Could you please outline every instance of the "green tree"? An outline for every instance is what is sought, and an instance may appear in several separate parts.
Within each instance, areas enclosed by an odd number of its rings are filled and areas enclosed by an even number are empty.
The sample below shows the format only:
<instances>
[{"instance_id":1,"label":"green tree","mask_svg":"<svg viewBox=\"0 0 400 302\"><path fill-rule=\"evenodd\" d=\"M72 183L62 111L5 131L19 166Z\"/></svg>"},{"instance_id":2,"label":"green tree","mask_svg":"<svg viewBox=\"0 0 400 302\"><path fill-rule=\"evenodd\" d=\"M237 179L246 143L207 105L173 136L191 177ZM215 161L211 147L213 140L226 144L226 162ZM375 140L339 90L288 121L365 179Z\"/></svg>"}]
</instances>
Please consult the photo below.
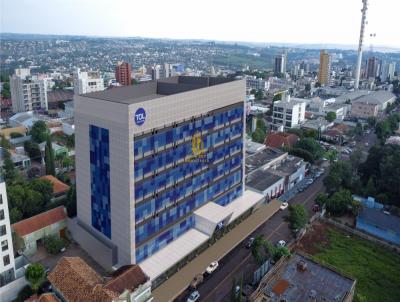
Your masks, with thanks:
<instances>
[{"instance_id":1,"label":"green tree","mask_svg":"<svg viewBox=\"0 0 400 302\"><path fill-rule=\"evenodd\" d=\"M342 189L337 192L336 192L330 197L328 199L326 203L326 208L328 212L334 215L342 215L348 211L351 207L353 203L353 199L350 191Z\"/></svg>"},{"instance_id":2,"label":"green tree","mask_svg":"<svg viewBox=\"0 0 400 302\"><path fill-rule=\"evenodd\" d=\"M322 158L324 151L321 145L314 139L310 137L306 137L302 139L301 139L295 144L294 148L297 149L301 149L307 151L310 155L311 153L311 158L306 158L302 157L306 160L312 163ZM301 154L301 153L297 151L297 154Z\"/></svg>"},{"instance_id":3,"label":"green tree","mask_svg":"<svg viewBox=\"0 0 400 302\"><path fill-rule=\"evenodd\" d=\"M333 122L337 117L335 112L328 112L325 117L325 119L329 122Z\"/></svg>"},{"instance_id":4,"label":"green tree","mask_svg":"<svg viewBox=\"0 0 400 302\"><path fill-rule=\"evenodd\" d=\"M24 141L24 148L25 150L28 154L31 159L40 159L41 157L41 153L40 148L38 143L30 141L26 141L25 143Z\"/></svg>"},{"instance_id":5,"label":"green tree","mask_svg":"<svg viewBox=\"0 0 400 302\"><path fill-rule=\"evenodd\" d=\"M7 149L3 149L3 165L4 177L8 185L9 184L16 182L18 178L18 172L15 167L14 163L13 163L11 155Z\"/></svg>"},{"instance_id":6,"label":"green tree","mask_svg":"<svg viewBox=\"0 0 400 302\"><path fill-rule=\"evenodd\" d=\"M364 134L364 130L362 124L359 122L357 122L356 127L354 129L354 134L357 136L362 136Z\"/></svg>"},{"instance_id":7,"label":"green tree","mask_svg":"<svg viewBox=\"0 0 400 302\"><path fill-rule=\"evenodd\" d=\"M267 129L264 121L262 118L257 118L256 124L256 128L257 128L261 129L264 133L264 135Z\"/></svg>"},{"instance_id":8,"label":"green tree","mask_svg":"<svg viewBox=\"0 0 400 302\"><path fill-rule=\"evenodd\" d=\"M73 186L71 186L67 196L66 206L67 212L69 217L75 217L77 214L76 192L76 188L74 184Z\"/></svg>"},{"instance_id":9,"label":"green tree","mask_svg":"<svg viewBox=\"0 0 400 302\"><path fill-rule=\"evenodd\" d=\"M41 264L37 263L33 263L28 266L26 270L25 275L26 278L30 283L34 292L37 292L41 284L44 282L45 278L45 272L44 268Z\"/></svg>"},{"instance_id":10,"label":"green tree","mask_svg":"<svg viewBox=\"0 0 400 302\"><path fill-rule=\"evenodd\" d=\"M280 101L282 98L282 93L278 93L273 96L273 101L272 99L273 102Z\"/></svg>"},{"instance_id":11,"label":"green tree","mask_svg":"<svg viewBox=\"0 0 400 302\"><path fill-rule=\"evenodd\" d=\"M280 258L284 256L289 256L290 254L290 252L287 247L276 247L273 254L273 257L272 257L275 262L279 261Z\"/></svg>"},{"instance_id":12,"label":"green tree","mask_svg":"<svg viewBox=\"0 0 400 302\"><path fill-rule=\"evenodd\" d=\"M370 116L372 117L368 117L367 120L367 124L370 125L368 126L372 128L375 127L376 123L377 122L376 117Z\"/></svg>"},{"instance_id":13,"label":"green tree","mask_svg":"<svg viewBox=\"0 0 400 302\"><path fill-rule=\"evenodd\" d=\"M387 121L389 120L384 120L377 123L375 128L375 132L378 138L383 141L390 136L391 132L390 123Z\"/></svg>"},{"instance_id":14,"label":"green tree","mask_svg":"<svg viewBox=\"0 0 400 302\"><path fill-rule=\"evenodd\" d=\"M10 134L10 138L14 139L15 138L19 138L24 136L24 135L18 132L11 132Z\"/></svg>"},{"instance_id":15,"label":"green tree","mask_svg":"<svg viewBox=\"0 0 400 302\"><path fill-rule=\"evenodd\" d=\"M322 206L326 204L328 197L329 196L325 193L318 193L318 194L315 199L316 204L317 204L322 207Z\"/></svg>"},{"instance_id":16,"label":"green tree","mask_svg":"<svg viewBox=\"0 0 400 302\"><path fill-rule=\"evenodd\" d=\"M35 179L33 180L27 184L27 188L31 189L37 192L40 192L42 196L42 204L46 204L50 203L53 195L53 186L51 182L47 180L43 179Z\"/></svg>"},{"instance_id":17,"label":"green tree","mask_svg":"<svg viewBox=\"0 0 400 302\"><path fill-rule=\"evenodd\" d=\"M50 134L49 130L48 130L45 122L43 121L36 121L33 125L31 129L30 134L32 136L32 140L37 143L41 143L45 141L47 141L46 140Z\"/></svg>"},{"instance_id":18,"label":"green tree","mask_svg":"<svg viewBox=\"0 0 400 302\"><path fill-rule=\"evenodd\" d=\"M51 254L56 254L60 253L60 250L65 247L65 244L63 240L56 235L49 235L44 238L44 245L46 249L47 252Z\"/></svg>"},{"instance_id":19,"label":"green tree","mask_svg":"<svg viewBox=\"0 0 400 302\"><path fill-rule=\"evenodd\" d=\"M335 150L330 150L325 153L325 159L326 157L329 161L331 163L335 162L335 161L338 157L338 151L334 149Z\"/></svg>"},{"instance_id":20,"label":"green tree","mask_svg":"<svg viewBox=\"0 0 400 302\"><path fill-rule=\"evenodd\" d=\"M260 128L256 128L256 129L252 134L252 140L258 143L264 143L265 138L265 134Z\"/></svg>"},{"instance_id":21,"label":"green tree","mask_svg":"<svg viewBox=\"0 0 400 302\"><path fill-rule=\"evenodd\" d=\"M21 211L17 208L11 208L10 213L9 212L11 224L15 223L23 219L23 217Z\"/></svg>"},{"instance_id":22,"label":"green tree","mask_svg":"<svg viewBox=\"0 0 400 302\"><path fill-rule=\"evenodd\" d=\"M54 151L52 147L51 139L49 135L47 138L45 149L45 162L46 174L55 176L55 168Z\"/></svg>"},{"instance_id":23,"label":"green tree","mask_svg":"<svg viewBox=\"0 0 400 302\"><path fill-rule=\"evenodd\" d=\"M6 83L3 83L2 92L1 90L1 94L5 99L9 99L11 98L10 87L9 83L8 82L4 82Z\"/></svg>"},{"instance_id":24,"label":"green tree","mask_svg":"<svg viewBox=\"0 0 400 302\"><path fill-rule=\"evenodd\" d=\"M27 285L23 287L19 292L16 299L16 302L23 302L30 298L31 297L33 293L32 289L30 285Z\"/></svg>"},{"instance_id":25,"label":"green tree","mask_svg":"<svg viewBox=\"0 0 400 302\"><path fill-rule=\"evenodd\" d=\"M3 136L1 136L1 143L0 143L2 148L5 149L11 149L12 147L11 143Z\"/></svg>"},{"instance_id":26,"label":"green tree","mask_svg":"<svg viewBox=\"0 0 400 302\"><path fill-rule=\"evenodd\" d=\"M293 230L298 230L304 227L306 224L308 220L308 213L306 209L303 205L299 204L295 204L297 205L290 205L289 208L289 214L288 218L289 222L289 227Z\"/></svg>"},{"instance_id":27,"label":"green tree","mask_svg":"<svg viewBox=\"0 0 400 302\"><path fill-rule=\"evenodd\" d=\"M354 178L353 171L349 162L345 161L339 161L332 164L329 172L327 176L323 181L325 186L329 192L334 193L332 192L337 192L340 188L344 188L351 189L352 187L352 182Z\"/></svg>"}]
</instances>

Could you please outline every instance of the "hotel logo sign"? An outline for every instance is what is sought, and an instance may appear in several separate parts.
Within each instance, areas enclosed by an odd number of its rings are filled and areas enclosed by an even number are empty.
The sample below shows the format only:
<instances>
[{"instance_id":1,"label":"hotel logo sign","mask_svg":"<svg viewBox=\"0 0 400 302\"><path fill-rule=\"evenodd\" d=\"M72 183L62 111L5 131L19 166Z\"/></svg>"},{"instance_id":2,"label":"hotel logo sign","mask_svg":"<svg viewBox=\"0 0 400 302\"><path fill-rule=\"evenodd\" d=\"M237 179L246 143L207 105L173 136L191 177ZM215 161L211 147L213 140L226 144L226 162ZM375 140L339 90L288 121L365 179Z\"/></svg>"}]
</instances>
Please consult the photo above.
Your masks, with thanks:
<instances>
[{"instance_id":1,"label":"hotel logo sign","mask_svg":"<svg viewBox=\"0 0 400 302\"><path fill-rule=\"evenodd\" d=\"M138 108L135 113L135 117L134 115L135 120L135 124L138 126L139 126L143 125L146 119L146 113L144 109L142 108Z\"/></svg>"}]
</instances>

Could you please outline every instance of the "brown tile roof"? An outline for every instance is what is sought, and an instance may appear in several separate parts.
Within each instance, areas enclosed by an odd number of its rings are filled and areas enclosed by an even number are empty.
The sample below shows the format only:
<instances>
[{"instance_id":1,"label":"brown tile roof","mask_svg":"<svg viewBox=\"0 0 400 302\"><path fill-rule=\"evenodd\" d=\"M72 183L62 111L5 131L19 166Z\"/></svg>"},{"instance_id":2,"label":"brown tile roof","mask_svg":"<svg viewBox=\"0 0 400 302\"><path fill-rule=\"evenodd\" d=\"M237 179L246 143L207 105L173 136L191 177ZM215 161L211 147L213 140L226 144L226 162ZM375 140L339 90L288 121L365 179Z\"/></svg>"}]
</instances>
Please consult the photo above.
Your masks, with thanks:
<instances>
[{"instance_id":1,"label":"brown tile roof","mask_svg":"<svg viewBox=\"0 0 400 302\"><path fill-rule=\"evenodd\" d=\"M88 302L111 302L113 298L117 297L114 293L103 289L104 279L97 273L84 261L78 257L63 257L57 264L55 268L48 274L48 279L55 288L57 288L68 301L73 302L87 301Z\"/></svg>"},{"instance_id":2,"label":"brown tile roof","mask_svg":"<svg viewBox=\"0 0 400 302\"><path fill-rule=\"evenodd\" d=\"M286 290L289 286L289 282L287 280L281 279L276 283L272 289L273 292L278 295L282 295Z\"/></svg>"},{"instance_id":3,"label":"brown tile roof","mask_svg":"<svg viewBox=\"0 0 400 302\"><path fill-rule=\"evenodd\" d=\"M60 302L60 300L55 297L52 293L44 293L46 294L42 294L37 301L38 302Z\"/></svg>"},{"instance_id":4,"label":"brown tile roof","mask_svg":"<svg viewBox=\"0 0 400 302\"><path fill-rule=\"evenodd\" d=\"M121 294L126 290L134 291L139 285L143 284L149 280L147 276L138 265L131 265L125 266L120 268L119 270L115 272L113 278L107 282L104 288L116 293Z\"/></svg>"},{"instance_id":5,"label":"brown tile roof","mask_svg":"<svg viewBox=\"0 0 400 302\"><path fill-rule=\"evenodd\" d=\"M58 222L62 221L67 219L67 215L64 207L62 206L50 210L27 219L25 219L12 225L12 229L21 237L25 236L39 230Z\"/></svg>"},{"instance_id":6,"label":"brown tile roof","mask_svg":"<svg viewBox=\"0 0 400 302\"><path fill-rule=\"evenodd\" d=\"M265 145L271 147L276 148L280 148L285 146L290 148L294 146L300 138L296 135L291 133L279 132L277 133L271 133L266 137L265 141Z\"/></svg>"},{"instance_id":7,"label":"brown tile roof","mask_svg":"<svg viewBox=\"0 0 400 302\"><path fill-rule=\"evenodd\" d=\"M38 297L37 294L32 295L30 298L29 298L23 301L26 302L37 302Z\"/></svg>"},{"instance_id":8,"label":"brown tile roof","mask_svg":"<svg viewBox=\"0 0 400 302\"><path fill-rule=\"evenodd\" d=\"M46 175L39 178L41 179L50 181L53 186L53 194L57 194L67 192L70 188L69 186L62 182L52 175Z\"/></svg>"}]
</instances>

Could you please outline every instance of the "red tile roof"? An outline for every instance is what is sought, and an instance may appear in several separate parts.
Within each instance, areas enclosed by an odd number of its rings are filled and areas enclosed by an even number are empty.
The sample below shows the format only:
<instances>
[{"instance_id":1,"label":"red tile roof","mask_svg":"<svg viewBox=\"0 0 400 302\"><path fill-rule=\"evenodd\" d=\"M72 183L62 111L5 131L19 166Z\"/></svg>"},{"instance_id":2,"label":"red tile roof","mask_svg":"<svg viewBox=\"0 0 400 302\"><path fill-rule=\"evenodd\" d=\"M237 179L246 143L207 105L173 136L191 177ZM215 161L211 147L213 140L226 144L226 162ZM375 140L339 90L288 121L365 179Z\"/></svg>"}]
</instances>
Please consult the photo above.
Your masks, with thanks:
<instances>
[{"instance_id":1,"label":"red tile roof","mask_svg":"<svg viewBox=\"0 0 400 302\"><path fill-rule=\"evenodd\" d=\"M12 229L21 237L25 236L39 230L58 222L62 221L67 219L67 215L64 207L62 206L50 210L27 219L25 219L12 225Z\"/></svg>"},{"instance_id":2,"label":"red tile roof","mask_svg":"<svg viewBox=\"0 0 400 302\"><path fill-rule=\"evenodd\" d=\"M52 175L47 175L43 176L39 179L50 181L53 186L53 194L57 194L67 192L70 188L69 186L62 182Z\"/></svg>"},{"instance_id":3,"label":"red tile roof","mask_svg":"<svg viewBox=\"0 0 400 302\"><path fill-rule=\"evenodd\" d=\"M44 293L46 294L42 294L39 298L37 302L60 302L60 300L55 297L52 293Z\"/></svg>"},{"instance_id":4,"label":"red tile roof","mask_svg":"<svg viewBox=\"0 0 400 302\"><path fill-rule=\"evenodd\" d=\"M291 148L292 147L296 144L299 139L300 138L296 135L291 133L280 132L276 132L278 133L271 133L266 137L265 141L265 145L271 147L276 148L287 147Z\"/></svg>"},{"instance_id":5,"label":"red tile roof","mask_svg":"<svg viewBox=\"0 0 400 302\"><path fill-rule=\"evenodd\" d=\"M130 265L121 268L116 272L111 280L107 282L104 288L117 293L122 294L126 290L134 291L139 285L143 284L149 280L147 276L138 265Z\"/></svg>"}]
</instances>

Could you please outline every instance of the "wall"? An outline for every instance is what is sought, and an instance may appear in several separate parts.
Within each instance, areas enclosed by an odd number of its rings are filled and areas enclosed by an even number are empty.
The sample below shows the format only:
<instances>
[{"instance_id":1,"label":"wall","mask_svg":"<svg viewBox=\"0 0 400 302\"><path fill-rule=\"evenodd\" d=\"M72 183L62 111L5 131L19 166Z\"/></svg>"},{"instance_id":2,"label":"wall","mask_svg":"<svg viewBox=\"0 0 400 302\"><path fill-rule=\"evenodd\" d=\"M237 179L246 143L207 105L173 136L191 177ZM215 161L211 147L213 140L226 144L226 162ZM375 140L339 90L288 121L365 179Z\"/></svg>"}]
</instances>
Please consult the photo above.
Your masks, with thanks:
<instances>
[{"instance_id":1,"label":"wall","mask_svg":"<svg viewBox=\"0 0 400 302\"><path fill-rule=\"evenodd\" d=\"M0 301L3 302L8 302L12 301L17 297L18 293L24 286L28 284L28 283L25 278L25 277L14 280L13 282L12 282L2 287L0 287Z\"/></svg>"}]
</instances>

